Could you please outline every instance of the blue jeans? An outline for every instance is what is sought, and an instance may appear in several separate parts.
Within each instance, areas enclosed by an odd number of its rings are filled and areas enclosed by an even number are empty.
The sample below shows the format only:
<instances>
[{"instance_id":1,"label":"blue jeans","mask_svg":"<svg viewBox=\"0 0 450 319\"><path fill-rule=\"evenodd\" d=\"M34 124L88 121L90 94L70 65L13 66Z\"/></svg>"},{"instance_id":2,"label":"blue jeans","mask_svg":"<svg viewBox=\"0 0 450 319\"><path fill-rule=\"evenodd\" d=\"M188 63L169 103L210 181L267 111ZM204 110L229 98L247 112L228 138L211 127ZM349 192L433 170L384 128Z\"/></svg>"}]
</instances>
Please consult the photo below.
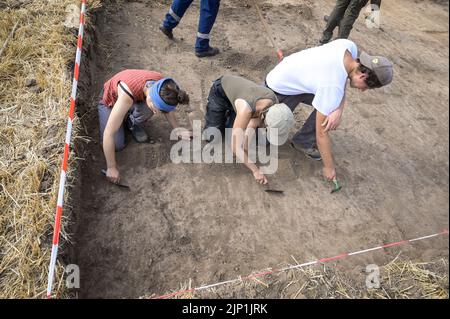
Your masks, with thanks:
<instances>
[{"instance_id":1,"label":"blue jeans","mask_svg":"<svg viewBox=\"0 0 450 319\"><path fill-rule=\"evenodd\" d=\"M128 120L130 125L141 125L150 118L154 113L150 110L145 101L140 102L134 103L130 110L125 117L124 121ZM100 140L103 144L103 137L104 131L110 115L112 111L112 107L105 106L101 100L98 105L98 110L100 130ZM122 124L119 129L114 135L115 149L117 151L119 151L126 147L124 129L124 125Z\"/></svg>"},{"instance_id":2,"label":"blue jeans","mask_svg":"<svg viewBox=\"0 0 450 319\"><path fill-rule=\"evenodd\" d=\"M197 37L195 47L195 51L200 52L205 51L209 49L209 44L210 34L218 13L220 4L220 0L201 0L200 7L200 13ZM177 26L188 8L192 4L193 0L174 0L169 12L166 15L163 25L166 29L172 30Z\"/></svg>"}]
</instances>

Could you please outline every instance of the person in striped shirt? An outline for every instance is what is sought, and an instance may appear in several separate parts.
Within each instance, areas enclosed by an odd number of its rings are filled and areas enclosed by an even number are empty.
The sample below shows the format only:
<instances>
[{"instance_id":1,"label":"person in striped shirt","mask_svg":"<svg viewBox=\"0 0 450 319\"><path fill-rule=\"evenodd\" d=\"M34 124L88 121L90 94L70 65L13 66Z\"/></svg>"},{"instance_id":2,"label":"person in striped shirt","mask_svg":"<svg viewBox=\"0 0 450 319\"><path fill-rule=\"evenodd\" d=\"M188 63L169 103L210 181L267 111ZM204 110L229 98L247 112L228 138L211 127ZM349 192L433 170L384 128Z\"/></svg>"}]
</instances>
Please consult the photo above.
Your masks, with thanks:
<instances>
[{"instance_id":1,"label":"person in striped shirt","mask_svg":"<svg viewBox=\"0 0 450 319\"><path fill-rule=\"evenodd\" d=\"M106 176L113 183L119 183L120 176L115 157L115 152L125 148L124 127L131 131L133 137L138 143L148 142L148 135L142 126L153 114L163 113L173 129L179 127L174 111L177 105L189 103L189 95L171 78L164 78L160 73L152 71L127 69L116 74L104 84L98 108L100 127L100 135L107 164ZM186 140L191 138L192 132L185 129L178 132L179 137Z\"/></svg>"}]
</instances>

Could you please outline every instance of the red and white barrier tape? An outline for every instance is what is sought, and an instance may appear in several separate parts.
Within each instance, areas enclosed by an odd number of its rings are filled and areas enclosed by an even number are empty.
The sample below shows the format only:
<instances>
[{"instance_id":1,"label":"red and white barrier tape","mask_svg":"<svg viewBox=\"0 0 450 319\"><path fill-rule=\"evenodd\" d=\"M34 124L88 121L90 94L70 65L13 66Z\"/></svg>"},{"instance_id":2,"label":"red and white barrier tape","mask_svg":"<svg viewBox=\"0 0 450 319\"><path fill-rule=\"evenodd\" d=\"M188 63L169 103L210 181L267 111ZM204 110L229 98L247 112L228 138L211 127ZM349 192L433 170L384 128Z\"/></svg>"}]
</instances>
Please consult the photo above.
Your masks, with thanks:
<instances>
[{"instance_id":1,"label":"red and white barrier tape","mask_svg":"<svg viewBox=\"0 0 450 319\"><path fill-rule=\"evenodd\" d=\"M245 277L240 277L236 279L226 281L208 285L201 286L196 288L193 288L176 292L160 296L154 297L151 299L166 299L187 293L192 293L196 291L203 290L215 287L233 283L241 282L247 280L265 276L290 270L297 269L317 264L320 264L332 261L343 259L347 257L382 249L406 244L443 235L448 235L448 230L443 230L442 232L409 240L405 240L376 247L349 253L345 253L332 257L319 259L317 260L301 264L291 266L279 269L274 269L265 272L254 274L249 275Z\"/></svg>"},{"instance_id":2,"label":"red and white barrier tape","mask_svg":"<svg viewBox=\"0 0 450 319\"><path fill-rule=\"evenodd\" d=\"M82 0L76 55L73 80L70 101L69 117L67 123L63 160L62 163L55 219L53 238L52 249L49 267L47 293L47 297L51 299L52 291L52 287L58 251L63 204L66 176L72 131L76 99L78 80L80 67L85 18L86 6L86 0ZM314 261L279 269L275 269L265 272L251 275L241 278L235 279L176 292L170 294L154 297L154 299L165 299L187 293L211 288L223 285L256 278L289 270L296 269L316 264L342 259L346 257L390 247L397 246L446 234L448 236L448 229L443 232L431 235L384 245L351 253L345 253L334 257L324 258Z\"/></svg>"},{"instance_id":3,"label":"red and white barrier tape","mask_svg":"<svg viewBox=\"0 0 450 319\"><path fill-rule=\"evenodd\" d=\"M69 148L71 139L76 99L77 87L81 60L82 44L84 29L86 6L86 0L82 0L80 19L80 23L78 35L77 47L74 70L74 75L70 100L69 117L67 123L67 128L66 133L63 159L62 163L56 211L51 255L49 267L47 294L47 298L51 298L53 281L56 262L58 251L58 247L62 214L67 168L68 166Z\"/></svg>"}]
</instances>

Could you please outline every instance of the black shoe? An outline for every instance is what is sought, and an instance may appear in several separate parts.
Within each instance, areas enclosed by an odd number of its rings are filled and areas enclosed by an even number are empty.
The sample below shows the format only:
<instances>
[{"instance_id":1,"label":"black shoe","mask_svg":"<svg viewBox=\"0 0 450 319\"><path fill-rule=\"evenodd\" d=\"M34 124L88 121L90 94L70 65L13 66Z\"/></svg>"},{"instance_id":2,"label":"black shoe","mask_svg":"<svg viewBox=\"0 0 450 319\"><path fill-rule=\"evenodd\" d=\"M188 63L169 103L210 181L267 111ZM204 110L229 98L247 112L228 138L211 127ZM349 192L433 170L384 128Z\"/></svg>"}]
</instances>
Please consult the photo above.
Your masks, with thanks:
<instances>
[{"instance_id":1,"label":"black shoe","mask_svg":"<svg viewBox=\"0 0 450 319\"><path fill-rule=\"evenodd\" d=\"M318 43L319 45L323 45L328 43L331 39L323 38L321 38Z\"/></svg>"},{"instance_id":2,"label":"black shoe","mask_svg":"<svg viewBox=\"0 0 450 319\"><path fill-rule=\"evenodd\" d=\"M295 149L303 153L310 158L317 161L321 161L322 159L319 150L315 147L314 146L310 148L304 148L291 142L291 146Z\"/></svg>"},{"instance_id":3,"label":"black shoe","mask_svg":"<svg viewBox=\"0 0 450 319\"><path fill-rule=\"evenodd\" d=\"M207 57L216 55L220 52L218 48L210 47L207 50L203 51L196 51L195 54L196 56L201 58L202 57Z\"/></svg>"},{"instance_id":4,"label":"black shoe","mask_svg":"<svg viewBox=\"0 0 450 319\"><path fill-rule=\"evenodd\" d=\"M160 26L159 28L165 36L166 35L169 39L173 39L174 35L173 37L173 33L172 30L170 30L164 27L165 26Z\"/></svg>"},{"instance_id":5,"label":"black shoe","mask_svg":"<svg viewBox=\"0 0 450 319\"><path fill-rule=\"evenodd\" d=\"M319 45L323 45L327 43L332 39L333 35L333 33L331 32L324 32L322 37L319 41Z\"/></svg>"},{"instance_id":6,"label":"black shoe","mask_svg":"<svg viewBox=\"0 0 450 319\"><path fill-rule=\"evenodd\" d=\"M329 16L327 15L326 14L323 18L325 22L328 22L329 20Z\"/></svg>"},{"instance_id":7,"label":"black shoe","mask_svg":"<svg viewBox=\"0 0 450 319\"><path fill-rule=\"evenodd\" d=\"M145 130L144 128L137 124L132 124L131 120L128 117L125 124L126 127L131 133L135 141L139 143L144 143L148 141L149 139L148 135Z\"/></svg>"}]
</instances>

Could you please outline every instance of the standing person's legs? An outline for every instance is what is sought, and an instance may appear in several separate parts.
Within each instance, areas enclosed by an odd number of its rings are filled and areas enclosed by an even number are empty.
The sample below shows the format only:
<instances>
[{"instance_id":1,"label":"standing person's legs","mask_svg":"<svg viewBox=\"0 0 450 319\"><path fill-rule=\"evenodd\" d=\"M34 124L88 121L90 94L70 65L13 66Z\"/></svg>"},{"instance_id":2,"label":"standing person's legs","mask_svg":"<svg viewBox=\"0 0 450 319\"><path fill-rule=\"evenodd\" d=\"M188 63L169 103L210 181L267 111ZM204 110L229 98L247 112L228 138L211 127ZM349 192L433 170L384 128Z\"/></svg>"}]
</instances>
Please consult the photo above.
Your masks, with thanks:
<instances>
[{"instance_id":1,"label":"standing person's legs","mask_svg":"<svg viewBox=\"0 0 450 319\"><path fill-rule=\"evenodd\" d=\"M293 113L295 109L302 101L302 95L283 95L276 92L274 92L278 99L279 103L283 103L287 105L291 110Z\"/></svg>"},{"instance_id":2,"label":"standing person's legs","mask_svg":"<svg viewBox=\"0 0 450 319\"><path fill-rule=\"evenodd\" d=\"M328 16L327 24L323 32L323 35L321 40L320 41L321 44L324 44L330 41L333 35L333 32L335 28L339 25L341 20L346 12L347 8L352 0L337 0L334 8L329 17Z\"/></svg>"},{"instance_id":3,"label":"standing person's legs","mask_svg":"<svg viewBox=\"0 0 450 319\"><path fill-rule=\"evenodd\" d=\"M102 102L100 102L97 108L98 108L100 135L100 139L101 145L103 142L103 136L105 128L112 110L112 108L110 107L105 106ZM125 138L123 125L121 125L121 126L114 136L115 148L116 151L119 151L126 147L125 141Z\"/></svg>"},{"instance_id":4,"label":"standing person's legs","mask_svg":"<svg viewBox=\"0 0 450 319\"><path fill-rule=\"evenodd\" d=\"M272 90L273 92L276 96L279 103L283 103L287 105L291 110L293 113L295 109L302 101L302 95L284 95L277 92L268 86L267 83L266 78L263 83L260 85L262 85Z\"/></svg>"},{"instance_id":5,"label":"standing person's legs","mask_svg":"<svg viewBox=\"0 0 450 319\"><path fill-rule=\"evenodd\" d=\"M309 157L314 160L320 161L322 159L320 152L317 148L316 131L316 117L317 111L314 109L300 130L293 136L291 145L296 149L302 152ZM311 104L307 102L309 101L305 101L306 104ZM312 103L313 97L310 100Z\"/></svg>"},{"instance_id":6,"label":"standing person's legs","mask_svg":"<svg viewBox=\"0 0 450 319\"><path fill-rule=\"evenodd\" d=\"M316 146L316 110L314 109L300 130L294 135L292 139L291 144L294 148L301 151L311 158L315 160L321 160L321 156ZM295 108L301 103L306 104L312 106L312 102L314 98L314 94L304 94L289 96L279 94L275 92L280 103L284 103L294 112Z\"/></svg>"},{"instance_id":7,"label":"standing person's legs","mask_svg":"<svg viewBox=\"0 0 450 319\"><path fill-rule=\"evenodd\" d=\"M369 0L351 0L351 1L348 7L345 12L344 16L341 21L339 25L339 31L338 38L342 38L346 39L348 38L353 27L354 22L355 22L359 15L361 10L367 5L368 1Z\"/></svg>"},{"instance_id":8,"label":"standing person's legs","mask_svg":"<svg viewBox=\"0 0 450 319\"><path fill-rule=\"evenodd\" d=\"M294 144L306 149L310 149L316 146L316 110L314 109L302 127L294 136L292 140ZM301 103L306 104L311 106L314 98L314 94L304 94L288 96L280 94L275 92L280 103L284 103L294 112L295 108Z\"/></svg>"},{"instance_id":9,"label":"standing person's legs","mask_svg":"<svg viewBox=\"0 0 450 319\"><path fill-rule=\"evenodd\" d=\"M200 15L199 20L197 37L195 47L196 52L198 57L207 56L211 56L219 53L219 50L215 48L209 47L210 34L216 19L219 10L220 4L220 0L201 0L200 9Z\"/></svg>"},{"instance_id":10,"label":"standing person's legs","mask_svg":"<svg viewBox=\"0 0 450 319\"><path fill-rule=\"evenodd\" d=\"M314 109L300 130L293 136L292 141L294 144L306 149L316 148L316 115L317 111Z\"/></svg>"},{"instance_id":11,"label":"standing person's legs","mask_svg":"<svg viewBox=\"0 0 450 319\"><path fill-rule=\"evenodd\" d=\"M177 26L187 10L193 1L194 0L174 0L168 12L165 17L163 24L160 28L163 33L170 38L173 38L172 30Z\"/></svg>"}]
</instances>

